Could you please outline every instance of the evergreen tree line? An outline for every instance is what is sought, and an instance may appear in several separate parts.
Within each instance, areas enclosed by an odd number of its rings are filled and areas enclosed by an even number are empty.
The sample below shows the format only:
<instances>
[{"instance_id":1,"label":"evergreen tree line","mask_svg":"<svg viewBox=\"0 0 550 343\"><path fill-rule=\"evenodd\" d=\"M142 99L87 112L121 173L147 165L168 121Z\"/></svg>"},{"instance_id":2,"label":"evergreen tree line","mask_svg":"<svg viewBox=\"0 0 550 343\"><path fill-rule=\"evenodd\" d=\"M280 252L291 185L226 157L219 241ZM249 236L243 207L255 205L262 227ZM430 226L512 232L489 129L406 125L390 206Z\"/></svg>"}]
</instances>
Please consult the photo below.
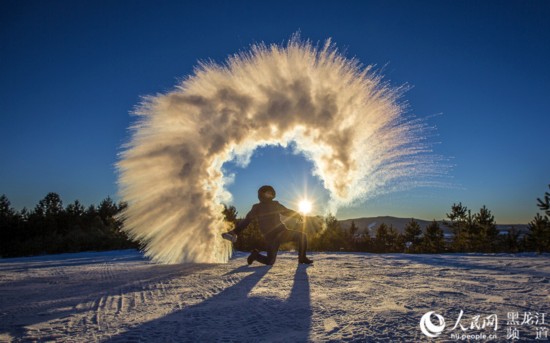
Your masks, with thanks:
<instances>
[{"instance_id":1,"label":"evergreen tree line","mask_svg":"<svg viewBox=\"0 0 550 343\"><path fill-rule=\"evenodd\" d=\"M528 225L528 232L523 234L517 228L511 228L504 234L499 233L494 217L489 209L484 206L475 214L461 203L452 205L450 213L446 214L447 219L442 223L451 229L452 237L445 238L444 232L439 222L434 220L423 231L417 221L413 219L405 226L403 233L398 232L393 226L383 223L378 226L372 236L367 228L360 233L359 229L353 221L350 228L344 230L337 219L331 215L324 217L321 224L316 228L309 227L305 230L308 235L308 249L315 251L354 251L380 253L393 253L398 252L419 253L466 252L476 252L491 253L502 252L513 253L527 251L535 251L539 253L550 252L550 193L546 192L543 199L537 199L539 209L544 212L544 216L538 214ZM248 228L244 230L235 244L235 249L243 251L249 251L255 248L265 248L265 243L256 223L252 222ZM239 221L235 207L230 206L224 209L225 218L236 225ZM299 224L295 229L301 230Z\"/></svg>"},{"instance_id":2,"label":"evergreen tree line","mask_svg":"<svg viewBox=\"0 0 550 343\"><path fill-rule=\"evenodd\" d=\"M129 240L125 233L121 231L122 222L116 219L116 215L126 207L124 203L115 203L111 198L106 198L98 206L90 205L87 209L77 200L65 207L59 195L55 193L48 193L31 211L24 209L18 212L12 208L9 200L4 194L0 198L0 257L10 257L40 255L44 254L89 251L96 251L118 249L137 248L138 244Z\"/></svg>"},{"instance_id":3,"label":"evergreen tree line","mask_svg":"<svg viewBox=\"0 0 550 343\"><path fill-rule=\"evenodd\" d=\"M407 224L402 234L390 225L380 224L371 236L368 230L360 231L353 221L349 229L344 230L335 216L329 215L319 220L308 219L309 224L305 230L308 235L309 249L315 251L359 251L380 253L399 252L422 253L459 252L520 252L525 251L550 252L550 193L546 192L542 199L538 199L537 205L543 214L539 214L528 224L528 234L523 234L518 230L513 228L504 235L499 234L492 212L484 206L474 215L463 203L453 204L444 224L452 230L452 238L446 239L439 223L434 220L424 231L414 219ZM110 250L115 249L140 248L139 243L131 241L122 230L123 222L116 217L127 205L123 203L115 203L111 198L105 198L98 206L90 205L87 209L77 200L65 207L59 195L55 193L49 193L31 210L24 209L20 211L14 210L5 194L0 197L0 257L28 256L55 253ZM236 250L249 251L255 248L265 248L265 243L256 223L254 221L239 237L235 245ZM224 214L227 221L238 224L237 210L233 206L224 208ZM296 223L294 229L302 230L301 223ZM281 248L293 248L291 244ZM315 227L312 223L323 222Z\"/></svg>"}]
</instances>

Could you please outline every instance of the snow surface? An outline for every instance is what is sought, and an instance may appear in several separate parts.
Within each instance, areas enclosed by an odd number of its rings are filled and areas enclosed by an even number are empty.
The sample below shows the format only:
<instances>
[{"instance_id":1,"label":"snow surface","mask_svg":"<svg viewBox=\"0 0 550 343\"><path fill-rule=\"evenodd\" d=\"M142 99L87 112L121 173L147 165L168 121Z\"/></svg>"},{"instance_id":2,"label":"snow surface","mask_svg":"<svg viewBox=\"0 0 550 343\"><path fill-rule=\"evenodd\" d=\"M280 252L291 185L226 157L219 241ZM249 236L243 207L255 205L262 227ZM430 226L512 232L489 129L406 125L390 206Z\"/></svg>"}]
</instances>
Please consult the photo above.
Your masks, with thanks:
<instances>
[{"instance_id":1,"label":"snow surface","mask_svg":"<svg viewBox=\"0 0 550 343\"><path fill-rule=\"evenodd\" d=\"M464 314L460 323L467 328L477 314L484 317L495 313L498 317L497 341L506 341L508 313L518 313L520 322L527 311L538 316L539 324L516 325L521 340L536 338L536 331L550 330L550 259L549 255L462 254L426 255L343 253L313 253L314 266L297 265L295 253L280 253L276 264L271 268L256 264L246 266L246 254L238 253L228 264L192 265L159 265L151 263L135 250L70 254L0 260L0 341L143 342L275 341L280 342L325 341L409 342L430 341L419 329L420 318L430 310L445 316L447 328L435 341L453 341L451 333L495 333L490 327L479 330L451 330L463 309ZM548 311L547 319L540 317ZM438 324L434 316L431 321Z\"/></svg>"}]
</instances>

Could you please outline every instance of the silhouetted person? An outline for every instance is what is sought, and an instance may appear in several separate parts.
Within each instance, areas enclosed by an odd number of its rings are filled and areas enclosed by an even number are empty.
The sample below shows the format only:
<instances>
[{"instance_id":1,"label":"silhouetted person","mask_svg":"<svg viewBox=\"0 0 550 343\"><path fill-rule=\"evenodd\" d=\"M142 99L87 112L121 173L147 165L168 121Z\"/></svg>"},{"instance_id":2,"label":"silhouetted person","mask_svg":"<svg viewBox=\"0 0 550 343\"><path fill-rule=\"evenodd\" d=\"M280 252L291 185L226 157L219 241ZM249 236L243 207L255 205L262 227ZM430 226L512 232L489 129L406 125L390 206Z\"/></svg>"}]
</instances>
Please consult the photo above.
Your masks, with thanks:
<instances>
[{"instance_id":1,"label":"silhouetted person","mask_svg":"<svg viewBox=\"0 0 550 343\"><path fill-rule=\"evenodd\" d=\"M256 261L268 265L274 265L279 248L282 243L289 242L294 242L298 245L299 255L298 262L305 264L310 264L314 262L306 257L307 242L307 238L304 233L297 231L288 229L282 222L280 216L293 217L301 218L300 214L283 206L279 202L274 200L276 193L273 187L267 185L259 188L258 193L259 203L253 205L252 208L243 220L239 223L235 229L221 235L226 239L235 242L238 236L249 224L253 219L257 219L260 230L267 244L267 256L260 254L258 250L254 249L247 260L249 265Z\"/></svg>"}]
</instances>

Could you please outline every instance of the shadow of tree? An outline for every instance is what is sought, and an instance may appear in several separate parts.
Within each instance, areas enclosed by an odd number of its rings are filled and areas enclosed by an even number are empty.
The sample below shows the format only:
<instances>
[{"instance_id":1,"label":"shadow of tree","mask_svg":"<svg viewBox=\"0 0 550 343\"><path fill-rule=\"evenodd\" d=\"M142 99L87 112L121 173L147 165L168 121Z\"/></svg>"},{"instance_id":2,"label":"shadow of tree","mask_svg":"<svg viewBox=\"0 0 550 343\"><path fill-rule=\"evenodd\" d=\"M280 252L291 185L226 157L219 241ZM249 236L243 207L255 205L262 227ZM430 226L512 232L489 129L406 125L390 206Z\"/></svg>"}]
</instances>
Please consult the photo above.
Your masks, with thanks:
<instances>
[{"instance_id":1,"label":"shadow of tree","mask_svg":"<svg viewBox=\"0 0 550 343\"><path fill-rule=\"evenodd\" d=\"M198 304L173 313L130 329L126 332L112 337L106 342L132 342L145 341L166 342L170 341L183 342L209 342L213 341L234 342L255 342L260 341L291 342L304 342L308 340L311 324L312 312L310 298L309 280L306 266L300 264L296 270L293 284L289 297L282 301L280 296L267 297L261 296L248 296L254 287L268 272L271 268L263 266L251 268L247 266L238 268L228 274L247 272L252 272L236 284L227 288L218 294Z\"/></svg>"}]
</instances>

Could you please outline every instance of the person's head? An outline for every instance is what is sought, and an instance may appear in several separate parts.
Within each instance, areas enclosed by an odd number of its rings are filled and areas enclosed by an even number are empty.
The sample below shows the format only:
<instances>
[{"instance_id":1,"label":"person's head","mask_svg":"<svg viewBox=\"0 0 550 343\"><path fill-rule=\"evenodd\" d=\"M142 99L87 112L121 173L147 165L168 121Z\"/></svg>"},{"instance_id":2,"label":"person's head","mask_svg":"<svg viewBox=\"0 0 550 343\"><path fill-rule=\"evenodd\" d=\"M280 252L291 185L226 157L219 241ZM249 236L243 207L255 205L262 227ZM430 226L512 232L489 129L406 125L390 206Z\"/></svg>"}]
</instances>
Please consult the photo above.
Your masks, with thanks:
<instances>
[{"instance_id":1,"label":"person's head","mask_svg":"<svg viewBox=\"0 0 550 343\"><path fill-rule=\"evenodd\" d=\"M258 189L258 198L261 202L270 201L274 199L276 195L276 193L273 187L268 185L264 185Z\"/></svg>"}]
</instances>

